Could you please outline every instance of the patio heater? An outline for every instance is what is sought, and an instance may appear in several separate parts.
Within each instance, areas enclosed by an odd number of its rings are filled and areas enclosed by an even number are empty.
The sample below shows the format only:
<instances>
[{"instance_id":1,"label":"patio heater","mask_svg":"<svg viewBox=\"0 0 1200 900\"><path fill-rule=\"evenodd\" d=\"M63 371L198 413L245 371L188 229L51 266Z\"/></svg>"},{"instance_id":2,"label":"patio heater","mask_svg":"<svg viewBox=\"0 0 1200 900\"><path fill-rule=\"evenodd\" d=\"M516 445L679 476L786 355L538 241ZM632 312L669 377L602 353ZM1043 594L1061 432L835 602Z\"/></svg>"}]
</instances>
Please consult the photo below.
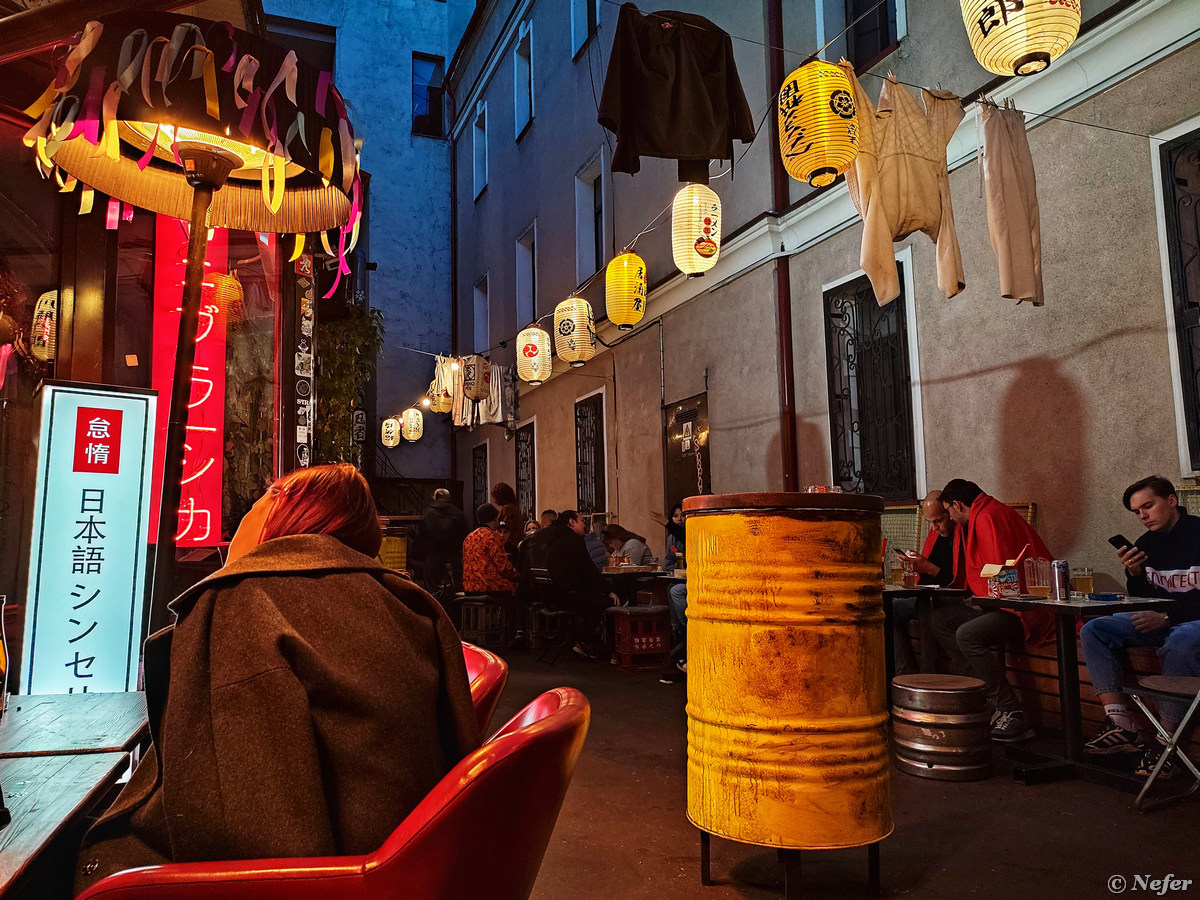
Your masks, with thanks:
<instances>
[{"instance_id":1,"label":"patio heater","mask_svg":"<svg viewBox=\"0 0 1200 900\"><path fill-rule=\"evenodd\" d=\"M54 82L26 113L37 120L25 140L36 149L40 166L129 204L190 222L189 245L164 458L150 616L152 622L172 598L181 485L208 229L216 227L297 235L293 259L300 254L305 234L320 232L326 248L332 247L323 232L337 227L338 278L349 271L344 258L355 234L361 207L361 190L353 132L342 100L328 74L305 66L293 53L228 25L162 13L118 13L89 23L59 69Z\"/></svg>"}]
</instances>

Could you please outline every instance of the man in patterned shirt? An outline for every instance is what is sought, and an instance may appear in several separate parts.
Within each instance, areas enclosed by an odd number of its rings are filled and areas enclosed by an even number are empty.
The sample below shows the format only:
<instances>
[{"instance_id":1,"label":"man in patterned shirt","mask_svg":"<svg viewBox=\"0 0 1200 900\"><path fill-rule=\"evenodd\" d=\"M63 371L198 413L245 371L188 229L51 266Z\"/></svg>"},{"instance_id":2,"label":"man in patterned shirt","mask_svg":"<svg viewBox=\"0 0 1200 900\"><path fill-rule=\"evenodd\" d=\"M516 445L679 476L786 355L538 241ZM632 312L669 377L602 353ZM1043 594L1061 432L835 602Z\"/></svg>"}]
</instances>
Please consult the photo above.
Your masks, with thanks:
<instances>
[{"instance_id":1,"label":"man in patterned shirt","mask_svg":"<svg viewBox=\"0 0 1200 900\"><path fill-rule=\"evenodd\" d=\"M498 510L488 502L476 509L476 518L479 526L463 540L463 588L466 593L513 593L519 575L505 553L504 542L498 530L501 524Z\"/></svg>"}]
</instances>

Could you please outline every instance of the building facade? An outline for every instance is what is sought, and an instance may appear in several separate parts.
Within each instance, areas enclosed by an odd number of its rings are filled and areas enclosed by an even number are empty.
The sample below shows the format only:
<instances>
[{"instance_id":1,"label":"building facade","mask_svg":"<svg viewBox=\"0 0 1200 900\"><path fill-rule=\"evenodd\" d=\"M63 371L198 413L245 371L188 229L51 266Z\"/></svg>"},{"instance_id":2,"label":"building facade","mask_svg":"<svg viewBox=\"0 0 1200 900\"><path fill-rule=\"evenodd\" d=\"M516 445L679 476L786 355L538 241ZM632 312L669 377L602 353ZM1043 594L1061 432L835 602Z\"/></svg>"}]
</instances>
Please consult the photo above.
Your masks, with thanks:
<instances>
[{"instance_id":1,"label":"building facade","mask_svg":"<svg viewBox=\"0 0 1200 900\"><path fill-rule=\"evenodd\" d=\"M1022 79L995 78L975 62L958 12L896 0L872 26L835 40L823 57L852 54L866 93L874 100L888 71L908 85L940 86L962 97L1012 101L1025 115L1040 205L1045 306L1002 300L981 190L978 104L971 101L947 151L951 192L967 287L950 300L937 288L935 244L919 233L894 244L903 295L879 308L859 264L862 224L841 181L819 192L794 182L779 191L770 123L780 78L843 29L848 16L840 3L751 1L691 6L731 34L743 86L760 131L731 174L713 163L711 185L723 201L724 239L718 264L701 278L685 279L671 263L669 218L636 239L651 285L647 315L632 333L619 333L605 320L602 275L582 292L596 310L598 335L614 345L577 370L555 361L555 377L521 395L522 437L488 425L458 436L458 465L470 491L496 481L533 481L536 508L581 506L591 499L662 552L663 534L648 515L701 487L717 492L766 491L828 483L911 501L954 477L970 478L1001 500L1036 502L1039 529L1056 555L1091 564L1109 587L1122 573L1104 537L1132 524L1119 499L1126 484L1153 472L1181 482L1197 474L1194 217L1186 174L1200 130L1200 86L1189 75L1200 58L1200 6L1193 0L1083 3L1083 26L1076 44L1043 73ZM483 3L448 75L454 96L456 350L489 350L493 362L512 363L515 332L568 296L658 217L679 187L673 162L645 158L637 176L610 173L611 141L595 120L618 7L612 3L528 1ZM532 268L521 250L535 234ZM533 60L528 86L519 57Z\"/></svg>"}]
</instances>

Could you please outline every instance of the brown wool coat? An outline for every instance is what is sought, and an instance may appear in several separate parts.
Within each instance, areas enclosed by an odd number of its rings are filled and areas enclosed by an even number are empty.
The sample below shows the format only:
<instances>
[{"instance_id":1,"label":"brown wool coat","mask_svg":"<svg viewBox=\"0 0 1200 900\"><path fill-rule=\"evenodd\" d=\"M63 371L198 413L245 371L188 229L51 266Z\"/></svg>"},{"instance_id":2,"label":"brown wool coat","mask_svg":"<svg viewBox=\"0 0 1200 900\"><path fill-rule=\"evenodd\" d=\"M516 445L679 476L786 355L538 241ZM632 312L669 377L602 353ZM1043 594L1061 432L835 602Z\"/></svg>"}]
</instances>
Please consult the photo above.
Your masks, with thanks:
<instances>
[{"instance_id":1,"label":"brown wool coat","mask_svg":"<svg viewBox=\"0 0 1200 900\"><path fill-rule=\"evenodd\" d=\"M116 802L88 832L76 865L76 893L113 871L161 862L361 854L375 850L456 761L479 744L459 635L435 599L403 577L325 535L296 535L268 541L185 592L171 604L179 621L146 641L145 678L153 744Z\"/></svg>"}]
</instances>

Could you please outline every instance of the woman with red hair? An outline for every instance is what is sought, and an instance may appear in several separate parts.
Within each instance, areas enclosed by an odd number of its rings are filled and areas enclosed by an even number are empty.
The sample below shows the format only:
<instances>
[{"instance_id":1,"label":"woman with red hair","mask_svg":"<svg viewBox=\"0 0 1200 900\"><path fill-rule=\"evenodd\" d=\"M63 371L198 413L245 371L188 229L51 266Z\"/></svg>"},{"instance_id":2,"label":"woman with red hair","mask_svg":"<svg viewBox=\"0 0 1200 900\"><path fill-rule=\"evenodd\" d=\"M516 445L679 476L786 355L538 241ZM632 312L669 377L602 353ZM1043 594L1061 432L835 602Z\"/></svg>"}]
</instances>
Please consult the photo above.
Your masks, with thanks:
<instances>
[{"instance_id":1,"label":"woman with red hair","mask_svg":"<svg viewBox=\"0 0 1200 900\"><path fill-rule=\"evenodd\" d=\"M381 544L381 528L365 478L351 466L344 464L301 469L277 481L244 518L233 540L227 566L186 591L171 604L177 623L148 639L145 650L145 679L153 744L116 802L90 830L78 860L76 890L120 869L165 862L351 855L373 852L457 761L479 743L459 636L434 598L373 558Z\"/></svg>"}]
</instances>

